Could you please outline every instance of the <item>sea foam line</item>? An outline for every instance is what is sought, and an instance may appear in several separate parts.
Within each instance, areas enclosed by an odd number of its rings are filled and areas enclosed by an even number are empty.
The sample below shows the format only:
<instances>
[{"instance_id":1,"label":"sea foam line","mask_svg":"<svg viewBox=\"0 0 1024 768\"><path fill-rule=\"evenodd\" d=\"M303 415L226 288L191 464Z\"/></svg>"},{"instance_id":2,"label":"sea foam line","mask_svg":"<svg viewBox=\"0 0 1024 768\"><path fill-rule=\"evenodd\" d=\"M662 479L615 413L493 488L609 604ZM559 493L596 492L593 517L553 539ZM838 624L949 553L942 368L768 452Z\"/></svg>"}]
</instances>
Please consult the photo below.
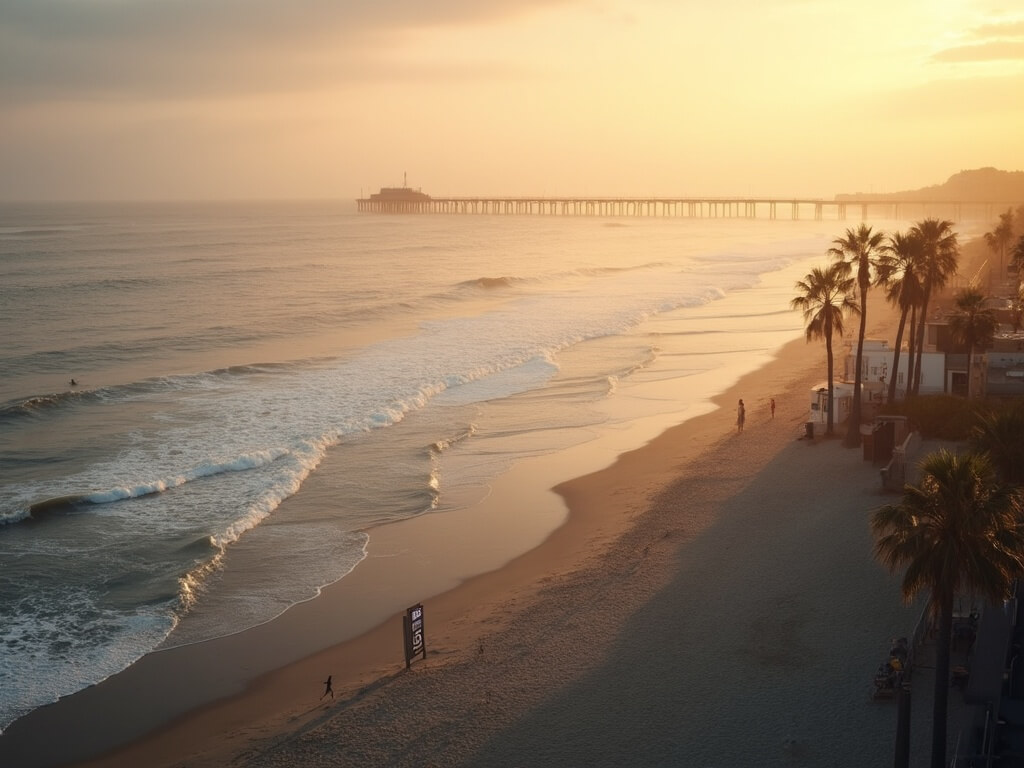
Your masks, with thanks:
<instances>
[{"instance_id":1,"label":"sea foam line","mask_svg":"<svg viewBox=\"0 0 1024 768\"><path fill-rule=\"evenodd\" d=\"M145 482L78 494L67 494L27 505L6 513L0 511L0 526L10 525L28 520L37 520L54 511L67 510L84 503L101 505L160 493L198 479L231 472L241 472L265 466L289 454L287 450L262 450L248 453L227 461L200 465L180 474Z\"/></svg>"},{"instance_id":2,"label":"sea foam line","mask_svg":"<svg viewBox=\"0 0 1024 768\"><path fill-rule=\"evenodd\" d=\"M237 457L229 461L200 465L179 475L160 479L131 486L124 486L101 491L92 492L83 496L83 500L95 504L102 504L164 492L171 488L178 487L197 479L230 472L244 471L267 465L287 454L284 450L275 451L263 450Z\"/></svg>"}]
</instances>

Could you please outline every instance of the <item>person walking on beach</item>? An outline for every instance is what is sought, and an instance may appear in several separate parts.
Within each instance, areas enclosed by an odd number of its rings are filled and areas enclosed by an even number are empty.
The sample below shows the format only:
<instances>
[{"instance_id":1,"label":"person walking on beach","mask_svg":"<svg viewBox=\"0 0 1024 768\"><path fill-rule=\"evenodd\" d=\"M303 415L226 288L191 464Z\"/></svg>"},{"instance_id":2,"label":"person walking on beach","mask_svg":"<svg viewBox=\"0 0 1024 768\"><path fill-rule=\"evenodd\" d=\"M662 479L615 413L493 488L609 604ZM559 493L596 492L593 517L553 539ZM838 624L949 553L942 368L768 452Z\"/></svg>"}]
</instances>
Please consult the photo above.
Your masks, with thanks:
<instances>
[{"instance_id":1,"label":"person walking on beach","mask_svg":"<svg viewBox=\"0 0 1024 768\"><path fill-rule=\"evenodd\" d=\"M321 700L329 694L333 700L334 696L332 685L332 675L329 675L325 682L324 680L325 687L325 691L320 698Z\"/></svg>"},{"instance_id":2,"label":"person walking on beach","mask_svg":"<svg viewBox=\"0 0 1024 768\"><path fill-rule=\"evenodd\" d=\"M770 398L770 404L771 418L774 419L776 406L774 398Z\"/></svg>"},{"instance_id":3,"label":"person walking on beach","mask_svg":"<svg viewBox=\"0 0 1024 768\"><path fill-rule=\"evenodd\" d=\"M745 419L745 407L742 399L739 399L737 411L737 424L738 432L742 432L743 430Z\"/></svg>"}]
</instances>

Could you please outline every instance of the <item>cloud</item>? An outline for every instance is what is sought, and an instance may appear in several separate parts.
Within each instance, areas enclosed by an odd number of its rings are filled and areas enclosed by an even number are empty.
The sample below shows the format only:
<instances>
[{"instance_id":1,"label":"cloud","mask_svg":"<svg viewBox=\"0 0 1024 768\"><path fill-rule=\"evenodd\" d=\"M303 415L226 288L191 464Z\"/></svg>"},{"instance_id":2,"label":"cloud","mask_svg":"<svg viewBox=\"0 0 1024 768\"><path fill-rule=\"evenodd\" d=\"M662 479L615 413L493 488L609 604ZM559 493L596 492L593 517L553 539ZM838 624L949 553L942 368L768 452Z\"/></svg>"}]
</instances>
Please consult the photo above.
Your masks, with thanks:
<instances>
[{"instance_id":1,"label":"cloud","mask_svg":"<svg viewBox=\"0 0 1024 768\"><path fill-rule=\"evenodd\" d=\"M984 24L971 28L965 36L969 43L944 49L937 52L932 57L935 61L951 63L1006 61L1024 61L1024 19L1012 19Z\"/></svg>"},{"instance_id":2,"label":"cloud","mask_svg":"<svg viewBox=\"0 0 1024 768\"><path fill-rule=\"evenodd\" d=\"M1019 41L995 41L978 44L961 46L946 49L938 52L933 57L935 61L958 63L992 61L1024 61L1024 40Z\"/></svg>"},{"instance_id":3,"label":"cloud","mask_svg":"<svg viewBox=\"0 0 1024 768\"><path fill-rule=\"evenodd\" d=\"M506 18L574 0L429 0L288 0L0 0L0 97L8 102L58 99L203 97L227 93L293 90L356 79L373 73L387 51L400 47L409 32L442 25L477 23Z\"/></svg>"},{"instance_id":4,"label":"cloud","mask_svg":"<svg viewBox=\"0 0 1024 768\"><path fill-rule=\"evenodd\" d=\"M971 36L977 38L986 39L1024 38L1024 19L985 24L974 28L970 31Z\"/></svg>"}]
</instances>

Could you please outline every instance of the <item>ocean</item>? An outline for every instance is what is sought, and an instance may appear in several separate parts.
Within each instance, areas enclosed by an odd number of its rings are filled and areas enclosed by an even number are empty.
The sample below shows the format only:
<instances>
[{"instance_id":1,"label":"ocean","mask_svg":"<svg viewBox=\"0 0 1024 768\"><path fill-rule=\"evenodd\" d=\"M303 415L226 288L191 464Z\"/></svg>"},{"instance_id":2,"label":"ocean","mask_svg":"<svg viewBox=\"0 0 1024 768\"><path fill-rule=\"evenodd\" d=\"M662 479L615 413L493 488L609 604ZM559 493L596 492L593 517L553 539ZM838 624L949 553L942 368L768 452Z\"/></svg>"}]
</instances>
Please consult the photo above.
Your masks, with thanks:
<instances>
[{"instance_id":1,"label":"ocean","mask_svg":"<svg viewBox=\"0 0 1024 768\"><path fill-rule=\"evenodd\" d=\"M376 526L414 516L472 509L517 461L558 452L637 418L662 416L677 421L711 410L710 398L767 361L784 343L803 335L802 317L788 308L795 281L824 261L830 242L850 224L838 221L360 214L347 202L290 203L0 204L0 729L28 711L115 674L154 648L193 643L263 623L357 568ZM288 503L320 467L315 498Z\"/></svg>"}]
</instances>

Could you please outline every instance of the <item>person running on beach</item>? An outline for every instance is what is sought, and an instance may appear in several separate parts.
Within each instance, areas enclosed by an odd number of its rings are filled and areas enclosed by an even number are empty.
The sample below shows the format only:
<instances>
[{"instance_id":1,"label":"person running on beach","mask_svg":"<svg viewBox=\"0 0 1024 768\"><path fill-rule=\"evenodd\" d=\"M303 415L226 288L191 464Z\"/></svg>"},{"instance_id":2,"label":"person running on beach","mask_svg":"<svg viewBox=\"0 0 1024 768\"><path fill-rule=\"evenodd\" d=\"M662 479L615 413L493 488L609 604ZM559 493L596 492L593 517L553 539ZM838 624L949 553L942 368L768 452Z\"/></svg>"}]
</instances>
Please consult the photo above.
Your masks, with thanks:
<instances>
[{"instance_id":1,"label":"person running on beach","mask_svg":"<svg viewBox=\"0 0 1024 768\"><path fill-rule=\"evenodd\" d=\"M744 427L745 417L745 407L742 399L740 399L738 404L737 413L737 424L738 432L742 432Z\"/></svg>"},{"instance_id":2,"label":"person running on beach","mask_svg":"<svg viewBox=\"0 0 1024 768\"><path fill-rule=\"evenodd\" d=\"M774 419L776 407L776 404L774 398L770 398L770 404L771 418Z\"/></svg>"},{"instance_id":3,"label":"person running on beach","mask_svg":"<svg viewBox=\"0 0 1024 768\"><path fill-rule=\"evenodd\" d=\"M329 675L325 682L325 690L321 697L320 696L321 700L329 694L333 700L334 696L332 685L332 675Z\"/></svg>"}]
</instances>

